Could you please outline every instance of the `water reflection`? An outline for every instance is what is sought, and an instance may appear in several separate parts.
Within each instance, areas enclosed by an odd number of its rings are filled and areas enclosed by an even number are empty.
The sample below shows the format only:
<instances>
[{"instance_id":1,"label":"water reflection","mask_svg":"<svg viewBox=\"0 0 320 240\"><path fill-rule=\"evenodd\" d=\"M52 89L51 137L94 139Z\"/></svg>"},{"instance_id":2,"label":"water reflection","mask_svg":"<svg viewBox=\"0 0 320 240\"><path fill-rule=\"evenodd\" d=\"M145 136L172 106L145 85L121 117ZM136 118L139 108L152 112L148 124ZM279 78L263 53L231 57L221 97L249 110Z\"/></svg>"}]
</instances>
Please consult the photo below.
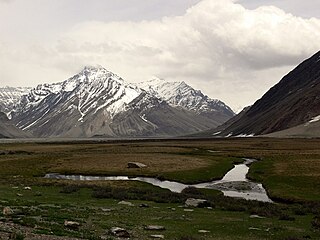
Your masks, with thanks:
<instances>
[{"instance_id":1,"label":"water reflection","mask_svg":"<svg viewBox=\"0 0 320 240\"><path fill-rule=\"evenodd\" d=\"M256 160L250 159L245 159L244 163L235 165L233 169L228 172L221 180L192 185L188 185L177 182L171 181L162 181L158 179L154 178L144 177L137 177L131 178L127 176L114 176L110 177L96 176L68 175L64 175L53 173L45 175L45 178L56 179L74 180L83 181L139 181L151 184L165 189L169 189L170 191L180 193L184 189L188 187L192 187L210 189L214 189L219 190L223 192L225 196L243 198L249 200L256 200L266 202L273 202L268 196L265 189L263 188L262 184L253 182L248 180L246 176L249 170L249 165Z\"/></svg>"}]
</instances>

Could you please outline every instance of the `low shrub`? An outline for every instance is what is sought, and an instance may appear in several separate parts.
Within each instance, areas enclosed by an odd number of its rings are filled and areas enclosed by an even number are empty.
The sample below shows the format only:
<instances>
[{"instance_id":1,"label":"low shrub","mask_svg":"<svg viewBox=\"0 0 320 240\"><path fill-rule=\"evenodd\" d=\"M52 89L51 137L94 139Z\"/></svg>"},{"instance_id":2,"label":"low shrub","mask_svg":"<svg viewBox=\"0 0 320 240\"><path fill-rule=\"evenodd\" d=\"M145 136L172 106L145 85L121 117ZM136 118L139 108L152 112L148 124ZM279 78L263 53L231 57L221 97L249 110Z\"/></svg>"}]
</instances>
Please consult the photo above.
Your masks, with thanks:
<instances>
[{"instance_id":1,"label":"low shrub","mask_svg":"<svg viewBox=\"0 0 320 240\"><path fill-rule=\"evenodd\" d=\"M317 217L314 217L311 223L312 227L316 230L320 230L320 216L315 216Z\"/></svg>"},{"instance_id":2,"label":"low shrub","mask_svg":"<svg viewBox=\"0 0 320 240\"><path fill-rule=\"evenodd\" d=\"M18 240L24 240L25 238L24 234L23 234L19 232L13 232L15 233L11 233L9 237L9 239Z\"/></svg>"},{"instance_id":3,"label":"low shrub","mask_svg":"<svg viewBox=\"0 0 320 240\"><path fill-rule=\"evenodd\" d=\"M295 218L291 216L290 216L287 214L282 214L279 216L279 220L290 221L295 221Z\"/></svg>"},{"instance_id":4,"label":"low shrub","mask_svg":"<svg viewBox=\"0 0 320 240\"><path fill-rule=\"evenodd\" d=\"M130 199L131 200L139 200L152 201L162 203L180 203L186 200L185 196L181 194L169 192L164 192L160 191L160 192L150 190L134 188L127 189L121 188L99 187L94 187L92 194L92 197L97 198L112 198L120 200Z\"/></svg>"},{"instance_id":5,"label":"low shrub","mask_svg":"<svg viewBox=\"0 0 320 240\"><path fill-rule=\"evenodd\" d=\"M182 194L184 194L190 196L199 197L203 197L204 195L200 190L194 187L187 187L189 188L185 188L182 192Z\"/></svg>"},{"instance_id":6,"label":"low shrub","mask_svg":"<svg viewBox=\"0 0 320 240\"><path fill-rule=\"evenodd\" d=\"M80 190L80 186L74 185L65 185L67 186L63 186L60 192L61 193L70 194L76 192Z\"/></svg>"}]
</instances>

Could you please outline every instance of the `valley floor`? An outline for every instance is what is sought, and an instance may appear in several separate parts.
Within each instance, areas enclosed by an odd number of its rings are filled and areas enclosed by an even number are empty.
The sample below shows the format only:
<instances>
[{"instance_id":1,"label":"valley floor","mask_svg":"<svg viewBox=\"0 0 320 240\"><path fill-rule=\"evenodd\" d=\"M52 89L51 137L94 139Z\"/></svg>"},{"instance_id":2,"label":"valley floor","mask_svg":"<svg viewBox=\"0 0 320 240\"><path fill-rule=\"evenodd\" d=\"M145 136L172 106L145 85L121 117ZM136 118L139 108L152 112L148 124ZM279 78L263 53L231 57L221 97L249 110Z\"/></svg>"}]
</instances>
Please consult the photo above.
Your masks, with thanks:
<instances>
[{"instance_id":1,"label":"valley floor","mask_svg":"<svg viewBox=\"0 0 320 240\"><path fill-rule=\"evenodd\" d=\"M109 232L112 227L123 227L133 239L150 239L152 235L162 235L166 239L188 240L195 239L320 239L320 139L281 139L247 138L245 139L200 139L178 140L94 141L29 142L21 143L13 142L0 144L0 209L7 209L0 213L0 239L28 239L118 239ZM259 159L251 165L248 177L255 181L263 183L269 195L276 203L265 203L225 197L217 190L186 189L180 194L139 182L122 181L118 182L100 181L80 182L76 181L43 179L45 173L75 174L113 176L119 175L136 176L148 176L188 183L197 183L222 178L225 173L233 168L233 164L241 162L243 157ZM208 204L202 208L185 207L184 203L187 198L199 198L208 200ZM139 162L148 166L140 169L127 168L128 162ZM166 229L161 231L144 229L150 225L160 225ZM64 221L75 221L77 226L66 226Z\"/></svg>"}]
</instances>

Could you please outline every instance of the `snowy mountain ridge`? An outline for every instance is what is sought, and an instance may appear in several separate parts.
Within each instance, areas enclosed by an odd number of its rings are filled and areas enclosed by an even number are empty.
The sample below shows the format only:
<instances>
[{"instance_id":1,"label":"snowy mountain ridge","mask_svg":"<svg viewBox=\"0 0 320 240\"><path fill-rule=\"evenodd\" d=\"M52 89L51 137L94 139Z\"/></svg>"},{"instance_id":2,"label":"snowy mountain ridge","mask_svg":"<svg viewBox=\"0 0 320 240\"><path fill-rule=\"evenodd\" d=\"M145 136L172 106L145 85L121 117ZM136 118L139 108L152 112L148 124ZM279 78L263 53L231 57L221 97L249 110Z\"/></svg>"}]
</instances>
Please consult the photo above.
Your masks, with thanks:
<instances>
[{"instance_id":1,"label":"snowy mountain ridge","mask_svg":"<svg viewBox=\"0 0 320 240\"><path fill-rule=\"evenodd\" d=\"M27 95L31 89L32 88L24 87L7 87L9 86L0 88L0 112L8 113L13 107L20 99L23 95Z\"/></svg>"},{"instance_id":2,"label":"snowy mountain ridge","mask_svg":"<svg viewBox=\"0 0 320 240\"><path fill-rule=\"evenodd\" d=\"M74 108L77 109L81 116L78 121L82 121L86 114L92 110L98 111L101 109L106 107L106 108L112 117L121 111L123 111L128 104L141 94L142 91L134 85L124 83L123 79L102 67L98 67L86 66L80 73L62 82L50 84L42 84L31 90L28 95L23 96L20 102L14 112L26 112L42 103L44 99L51 95L62 96L66 96L70 99L77 98L77 105L70 105L70 109ZM24 128L26 126L18 126Z\"/></svg>"},{"instance_id":3,"label":"snowy mountain ridge","mask_svg":"<svg viewBox=\"0 0 320 240\"><path fill-rule=\"evenodd\" d=\"M196 112L199 114L203 113L207 113L222 110L228 112L232 118L234 114L230 107L225 104L219 100L210 98L202 93L200 90L196 90L187 84L183 81L179 82L169 82L159 78L152 78L154 79L145 82L141 82L136 85L145 90L151 94L153 94L162 99L166 101L173 106L180 107Z\"/></svg>"},{"instance_id":4,"label":"snowy mountain ridge","mask_svg":"<svg viewBox=\"0 0 320 240\"><path fill-rule=\"evenodd\" d=\"M114 129L110 129L110 124L114 124L113 121L118 114L133 110L140 111L139 118L146 123L145 109L150 109L156 105L160 105L163 101L148 94L143 90L132 84L127 83L120 77L102 67L91 67L85 67L81 72L62 82L51 84L41 84L30 91L28 95L24 95L11 111L10 115L17 126L22 129L34 133L38 136L44 136L48 137L52 136L80 136L84 137L96 135L109 135L113 136L117 135Z\"/></svg>"},{"instance_id":5,"label":"snowy mountain ridge","mask_svg":"<svg viewBox=\"0 0 320 240\"><path fill-rule=\"evenodd\" d=\"M117 137L154 136L176 136L200 131L217 126L229 119L234 113L224 104L218 100L213 100L183 82L176 82L170 83L163 80L157 80L158 84L148 82L144 83L149 88L142 89L140 84L134 84L126 83L122 78L100 66L94 67L89 66L70 78L62 82L50 84L41 84L22 97L11 109L10 116L15 124L20 128L31 133L37 137L81 137L104 136Z\"/></svg>"}]
</instances>

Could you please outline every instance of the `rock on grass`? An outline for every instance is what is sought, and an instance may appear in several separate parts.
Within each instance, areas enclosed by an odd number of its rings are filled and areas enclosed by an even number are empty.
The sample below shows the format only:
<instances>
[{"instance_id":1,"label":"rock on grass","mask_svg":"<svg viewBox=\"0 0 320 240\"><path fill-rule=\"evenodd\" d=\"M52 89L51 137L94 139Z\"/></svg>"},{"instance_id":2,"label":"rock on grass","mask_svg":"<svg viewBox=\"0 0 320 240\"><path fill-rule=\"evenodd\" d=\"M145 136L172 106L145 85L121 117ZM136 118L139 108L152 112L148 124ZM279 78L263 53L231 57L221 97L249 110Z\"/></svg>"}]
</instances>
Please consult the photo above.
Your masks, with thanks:
<instances>
[{"instance_id":1,"label":"rock on grass","mask_svg":"<svg viewBox=\"0 0 320 240\"><path fill-rule=\"evenodd\" d=\"M204 207L208 205L208 201L204 199L198 199L190 198L186 200L185 205L187 207Z\"/></svg>"},{"instance_id":2,"label":"rock on grass","mask_svg":"<svg viewBox=\"0 0 320 240\"><path fill-rule=\"evenodd\" d=\"M165 227L164 226L156 225L147 225L149 226L145 226L144 229L146 230L161 231L165 230Z\"/></svg>"},{"instance_id":3,"label":"rock on grass","mask_svg":"<svg viewBox=\"0 0 320 240\"><path fill-rule=\"evenodd\" d=\"M4 207L3 210L3 215L5 216L9 216L14 214L13 210L9 207Z\"/></svg>"},{"instance_id":4,"label":"rock on grass","mask_svg":"<svg viewBox=\"0 0 320 240\"><path fill-rule=\"evenodd\" d=\"M110 234L117 237L124 238L130 238L130 235L128 231L122 228L116 227L112 227L110 231Z\"/></svg>"},{"instance_id":5,"label":"rock on grass","mask_svg":"<svg viewBox=\"0 0 320 240\"><path fill-rule=\"evenodd\" d=\"M67 228L74 230L78 230L80 226L80 223L73 221L67 221L67 219L64 223L64 226Z\"/></svg>"}]
</instances>

